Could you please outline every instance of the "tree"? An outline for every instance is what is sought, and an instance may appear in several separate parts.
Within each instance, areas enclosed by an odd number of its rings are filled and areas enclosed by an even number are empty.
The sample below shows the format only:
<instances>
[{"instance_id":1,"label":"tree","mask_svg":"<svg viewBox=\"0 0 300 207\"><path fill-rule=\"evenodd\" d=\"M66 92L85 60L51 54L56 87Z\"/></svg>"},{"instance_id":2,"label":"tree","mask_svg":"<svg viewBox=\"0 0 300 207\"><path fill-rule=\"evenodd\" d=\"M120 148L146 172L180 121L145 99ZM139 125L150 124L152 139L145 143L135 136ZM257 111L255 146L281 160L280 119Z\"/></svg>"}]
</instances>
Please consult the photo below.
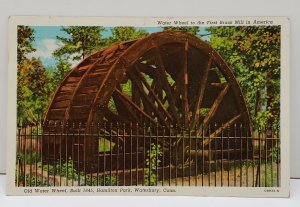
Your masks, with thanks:
<instances>
[{"instance_id":1,"label":"tree","mask_svg":"<svg viewBox=\"0 0 300 207\"><path fill-rule=\"evenodd\" d=\"M34 40L34 30L27 26L18 26L17 31L18 29L17 38L18 36L17 54L18 68L17 85L17 117L18 121L22 122L27 121L34 122L40 119L42 115L45 111L48 104L50 98L51 86L49 79L49 74L45 68L44 68L40 59L32 58L27 57L28 54L35 51L35 49L32 44Z\"/></svg>"},{"instance_id":2,"label":"tree","mask_svg":"<svg viewBox=\"0 0 300 207\"><path fill-rule=\"evenodd\" d=\"M71 58L74 60L79 60L84 58L88 55L100 48L103 47L104 43L102 39L101 38L101 34L104 30L104 28L103 27L95 26L72 26L68 27L62 27L62 31L66 33L68 37L63 37L57 36L57 40L61 41L62 45L61 47L54 51L53 55L59 58L66 56L66 58Z\"/></svg>"},{"instance_id":3,"label":"tree","mask_svg":"<svg viewBox=\"0 0 300 207\"><path fill-rule=\"evenodd\" d=\"M26 62L30 60L25 56L31 52L35 51L35 48L33 48L32 41L34 41L34 30L31 28L27 26L21 26L21 25L17 27L17 43L18 41L17 50L17 64L18 62L17 69L17 108L18 120L22 119L22 120L26 119L25 110L24 106L28 105L25 101L25 97L28 97L30 93L29 89L25 86L27 81L26 78L26 71L27 71L24 66L24 62L26 66Z\"/></svg>"},{"instance_id":4,"label":"tree","mask_svg":"<svg viewBox=\"0 0 300 207\"><path fill-rule=\"evenodd\" d=\"M32 43L34 40L34 30L31 28L27 26L20 26L20 24L17 28L17 43L18 41L17 50L17 60L18 64L22 64L25 60L26 59L26 55L30 53L35 51L35 47L34 49Z\"/></svg>"},{"instance_id":5,"label":"tree","mask_svg":"<svg viewBox=\"0 0 300 207\"><path fill-rule=\"evenodd\" d=\"M199 27L195 26L196 27L163 27L164 30L176 30L185 31L195 35L197 35L198 31L199 31Z\"/></svg>"},{"instance_id":6,"label":"tree","mask_svg":"<svg viewBox=\"0 0 300 207\"><path fill-rule=\"evenodd\" d=\"M71 65L68 61L63 58L58 58L55 71L54 70L53 77L53 84L55 88L56 88L65 77L70 70L71 69Z\"/></svg>"},{"instance_id":7,"label":"tree","mask_svg":"<svg viewBox=\"0 0 300 207\"><path fill-rule=\"evenodd\" d=\"M106 39L106 45L111 45L116 43L123 42L129 40L135 39L146 36L148 33L144 30L137 30L136 28L132 27L115 27L111 29L112 35L112 36Z\"/></svg>"},{"instance_id":8,"label":"tree","mask_svg":"<svg viewBox=\"0 0 300 207\"><path fill-rule=\"evenodd\" d=\"M246 27L211 27L206 30L211 32L210 43L233 67L235 75L237 76L241 84L243 90L246 95L247 104L250 109L252 119L256 127L262 127L268 125L278 125L279 120L280 73L280 27L276 26L267 26L269 27L260 26L256 27L252 26Z\"/></svg>"},{"instance_id":9,"label":"tree","mask_svg":"<svg viewBox=\"0 0 300 207\"><path fill-rule=\"evenodd\" d=\"M25 121L35 122L42 118L43 114L45 111L49 102L51 93L51 85L49 79L49 75L46 69L44 68L40 59L33 58L31 59L26 59L20 67L18 77L18 98L17 102L18 106L17 110L18 116L18 121L24 122Z\"/></svg>"}]
</instances>

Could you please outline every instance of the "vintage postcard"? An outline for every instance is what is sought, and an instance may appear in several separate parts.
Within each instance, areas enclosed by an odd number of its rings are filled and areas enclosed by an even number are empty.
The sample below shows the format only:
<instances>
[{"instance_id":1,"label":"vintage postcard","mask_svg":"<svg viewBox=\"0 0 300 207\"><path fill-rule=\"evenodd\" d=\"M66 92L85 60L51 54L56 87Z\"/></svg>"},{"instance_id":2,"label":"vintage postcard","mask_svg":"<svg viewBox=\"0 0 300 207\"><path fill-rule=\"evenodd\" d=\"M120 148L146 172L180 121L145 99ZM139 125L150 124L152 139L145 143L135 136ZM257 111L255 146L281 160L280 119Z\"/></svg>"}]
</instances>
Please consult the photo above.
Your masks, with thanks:
<instances>
[{"instance_id":1,"label":"vintage postcard","mask_svg":"<svg viewBox=\"0 0 300 207\"><path fill-rule=\"evenodd\" d=\"M176 195L201 196L289 197L289 19L284 17L195 17L191 18L83 17L42 17L16 16L9 19L9 92L7 163L7 194L12 195Z\"/></svg>"}]
</instances>

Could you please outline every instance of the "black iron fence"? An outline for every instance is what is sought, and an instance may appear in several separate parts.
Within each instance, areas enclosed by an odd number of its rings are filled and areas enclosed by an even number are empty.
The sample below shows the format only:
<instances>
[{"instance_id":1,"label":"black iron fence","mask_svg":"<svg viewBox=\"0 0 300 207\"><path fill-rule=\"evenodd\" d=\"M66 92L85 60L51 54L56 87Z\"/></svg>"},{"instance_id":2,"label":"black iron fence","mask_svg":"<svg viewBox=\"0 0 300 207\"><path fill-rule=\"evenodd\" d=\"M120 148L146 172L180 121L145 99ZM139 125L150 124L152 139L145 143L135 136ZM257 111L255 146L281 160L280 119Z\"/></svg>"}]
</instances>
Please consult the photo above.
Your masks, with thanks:
<instances>
[{"instance_id":1,"label":"black iron fence","mask_svg":"<svg viewBox=\"0 0 300 207\"><path fill-rule=\"evenodd\" d=\"M238 124L232 126L216 125L203 127L199 125L191 129L180 126L169 126L129 124L98 123L88 127L79 123L52 123L43 124L29 124L18 126L16 143L17 147L15 186L128 186L134 185L157 186L217 186L272 187L280 186L280 141L279 134L277 129L266 128L262 130L251 131L249 127Z\"/></svg>"}]
</instances>

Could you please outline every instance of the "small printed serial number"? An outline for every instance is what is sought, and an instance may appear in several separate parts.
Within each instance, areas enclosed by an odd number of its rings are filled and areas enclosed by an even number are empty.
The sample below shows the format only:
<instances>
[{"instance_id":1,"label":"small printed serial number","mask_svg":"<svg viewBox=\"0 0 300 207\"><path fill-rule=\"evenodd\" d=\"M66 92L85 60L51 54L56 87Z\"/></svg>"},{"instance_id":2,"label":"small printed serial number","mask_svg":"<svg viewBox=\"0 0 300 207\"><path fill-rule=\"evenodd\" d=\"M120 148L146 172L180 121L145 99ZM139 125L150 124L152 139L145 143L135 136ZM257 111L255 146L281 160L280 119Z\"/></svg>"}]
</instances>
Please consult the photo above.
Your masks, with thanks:
<instances>
[{"instance_id":1,"label":"small printed serial number","mask_svg":"<svg viewBox=\"0 0 300 207\"><path fill-rule=\"evenodd\" d=\"M265 189L264 192L270 193L279 192L279 190L277 189Z\"/></svg>"}]
</instances>

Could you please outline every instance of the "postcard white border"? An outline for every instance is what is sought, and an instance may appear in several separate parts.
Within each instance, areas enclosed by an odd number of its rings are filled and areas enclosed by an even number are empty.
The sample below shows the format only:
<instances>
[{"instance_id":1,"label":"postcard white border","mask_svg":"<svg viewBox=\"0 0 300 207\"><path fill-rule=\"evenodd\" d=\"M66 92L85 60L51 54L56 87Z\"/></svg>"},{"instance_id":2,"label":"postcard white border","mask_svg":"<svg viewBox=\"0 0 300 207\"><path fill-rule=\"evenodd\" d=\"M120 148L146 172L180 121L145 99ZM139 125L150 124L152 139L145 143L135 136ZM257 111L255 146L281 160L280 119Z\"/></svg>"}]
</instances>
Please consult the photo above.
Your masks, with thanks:
<instances>
[{"instance_id":1,"label":"postcard white border","mask_svg":"<svg viewBox=\"0 0 300 207\"><path fill-rule=\"evenodd\" d=\"M146 18L140 17L73 17L29 16L14 16L9 18L9 56L8 79L8 105L7 158L7 194L10 195L174 195L197 196L228 196L251 197L289 197L290 163L289 151L290 146L290 79L289 75L290 53L290 47L289 43L290 35L290 25L288 17L174 17L170 18L164 17ZM158 21L172 22L168 26L176 26L173 21L187 21L191 24L187 26L268 26L281 25L281 31L281 101L280 109L281 117L280 136L285 139L281 141L281 175L280 179L281 187L218 187L164 187L160 186L156 187L139 187L147 189L159 189L160 193L134 193L134 186L118 187L77 187L83 189L89 188L94 189L94 193L64 193L52 192L52 189L74 189L75 187L16 187L15 182L16 138L16 132L17 74L17 25L39 26L120 26L155 27L163 25L158 25ZM112 193L97 192L97 189L109 189L117 189L118 192ZM244 22L250 22L250 24L235 24L235 20L244 20ZM121 188L131 189L133 192L120 192ZM48 193L35 192L36 189L43 190L49 190ZM221 24L221 21L232 21L234 24ZM162 192L168 189L175 189L177 192ZM254 20L263 21L259 24L253 24ZM206 24L209 22L217 21L217 24ZM32 193L25 192L25 189L31 189ZM190 23L196 22L194 25Z\"/></svg>"}]
</instances>

